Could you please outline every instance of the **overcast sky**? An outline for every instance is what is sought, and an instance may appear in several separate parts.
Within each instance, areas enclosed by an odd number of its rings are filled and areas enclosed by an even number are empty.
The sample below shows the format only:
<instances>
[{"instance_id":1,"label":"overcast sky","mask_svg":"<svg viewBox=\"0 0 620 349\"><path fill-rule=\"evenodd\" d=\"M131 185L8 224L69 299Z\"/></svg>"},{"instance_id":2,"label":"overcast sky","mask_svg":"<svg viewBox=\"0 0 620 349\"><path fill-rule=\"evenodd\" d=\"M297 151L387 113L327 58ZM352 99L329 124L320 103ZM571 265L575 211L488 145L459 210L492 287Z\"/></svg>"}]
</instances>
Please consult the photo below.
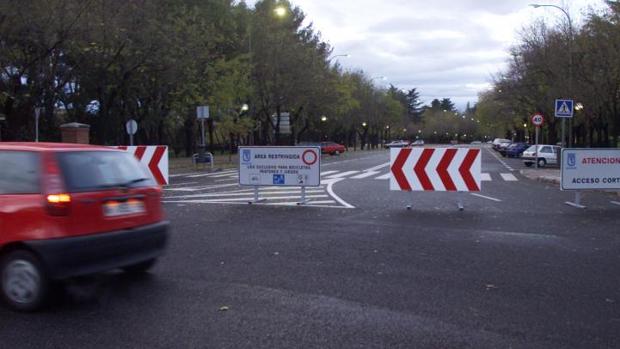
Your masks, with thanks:
<instances>
[{"instance_id":1,"label":"overcast sky","mask_svg":"<svg viewBox=\"0 0 620 349\"><path fill-rule=\"evenodd\" d=\"M428 103L434 98L451 98L461 110L469 102L476 103L478 92L488 88L491 77L505 67L510 46L516 42L520 29L539 18L545 18L551 23L557 23L564 16L559 10L527 7L536 0L290 0L293 4L301 8L325 41L334 46L334 54L350 54L351 58L336 58L345 68L354 70L361 69L371 76L387 76L387 81L374 80L378 84L392 84L405 89L416 87L421 93L424 102ZM572 16L579 22L583 14L589 7L600 9L604 7L603 0L550 0L537 2L568 7ZM256 1L247 1L250 5Z\"/></svg>"}]
</instances>

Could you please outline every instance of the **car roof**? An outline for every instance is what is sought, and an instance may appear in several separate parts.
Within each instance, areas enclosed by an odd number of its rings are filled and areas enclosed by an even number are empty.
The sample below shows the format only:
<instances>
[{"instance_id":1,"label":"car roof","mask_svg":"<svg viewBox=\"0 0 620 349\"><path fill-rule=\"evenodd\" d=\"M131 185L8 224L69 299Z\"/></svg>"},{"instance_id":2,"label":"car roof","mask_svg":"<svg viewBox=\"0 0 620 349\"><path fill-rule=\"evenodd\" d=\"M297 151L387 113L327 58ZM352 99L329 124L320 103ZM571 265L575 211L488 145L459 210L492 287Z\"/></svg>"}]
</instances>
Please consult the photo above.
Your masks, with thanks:
<instances>
[{"instance_id":1,"label":"car roof","mask_svg":"<svg viewBox=\"0 0 620 349\"><path fill-rule=\"evenodd\" d=\"M67 143L35 142L0 142L0 150L15 150L38 151L42 152L47 151L86 151L90 150L91 151L95 150L100 151L116 151L116 148L96 145Z\"/></svg>"}]
</instances>

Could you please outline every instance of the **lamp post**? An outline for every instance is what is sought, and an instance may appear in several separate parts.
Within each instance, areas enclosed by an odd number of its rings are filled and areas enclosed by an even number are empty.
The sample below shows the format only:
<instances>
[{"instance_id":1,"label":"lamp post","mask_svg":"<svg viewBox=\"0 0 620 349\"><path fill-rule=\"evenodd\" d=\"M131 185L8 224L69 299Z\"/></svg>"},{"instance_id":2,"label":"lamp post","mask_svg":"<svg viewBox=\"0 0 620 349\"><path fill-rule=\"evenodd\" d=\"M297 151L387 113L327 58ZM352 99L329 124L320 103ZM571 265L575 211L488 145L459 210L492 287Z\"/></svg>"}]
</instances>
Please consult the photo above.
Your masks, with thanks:
<instances>
[{"instance_id":1,"label":"lamp post","mask_svg":"<svg viewBox=\"0 0 620 349\"><path fill-rule=\"evenodd\" d=\"M566 10L559 6L550 4L530 4L530 6L536 9L543 7L549 7L560 10L566 17L568 21L569 29L568 51L569 51L569 65L568 67L569 71L568 86L569 96L572 100L572 89L573 77L572 79L573 71L573 51L572 49L574 37L572 20L569 13ZM566 145L565 140L566 118L562 118L562 132L561 130L562 138L561 143L563 148ZM569 147L572 147L572 117L569 121L569 126L570 130L569 135Z\"/></svg>"},{"instance_id":2,"label":"lamp post","mask_svg":"<svg viewBox=\"0 0 620 349\"><path fill-rule=\"evenodd\" d=\"M328 58L327 61L330 62L334 59L340 57L349 58L352 56L349 54L337 54L339 55L335 55Z\"/></svg>"}]
</instances>

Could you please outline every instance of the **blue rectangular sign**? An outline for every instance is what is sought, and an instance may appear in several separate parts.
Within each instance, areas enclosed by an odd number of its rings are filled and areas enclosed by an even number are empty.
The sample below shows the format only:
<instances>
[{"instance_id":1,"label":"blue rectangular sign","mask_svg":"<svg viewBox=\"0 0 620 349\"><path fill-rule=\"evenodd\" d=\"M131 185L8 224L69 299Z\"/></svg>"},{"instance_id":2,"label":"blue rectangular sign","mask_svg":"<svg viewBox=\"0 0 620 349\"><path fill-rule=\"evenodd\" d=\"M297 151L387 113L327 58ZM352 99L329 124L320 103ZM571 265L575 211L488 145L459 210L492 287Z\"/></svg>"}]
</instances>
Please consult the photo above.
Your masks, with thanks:
<instances>
[{"instance_id":1,"label":"blue rectangular sign","mask_svg":"<svg viewBox=\"0 0 620 349\"><path fill-rule=\"evenodd\" d=\"M573 100L563 99L559 99L555 100L555 117L564 118L571 118L573 117L574 107L574 102Z\"/></svg>"}]
</instances>

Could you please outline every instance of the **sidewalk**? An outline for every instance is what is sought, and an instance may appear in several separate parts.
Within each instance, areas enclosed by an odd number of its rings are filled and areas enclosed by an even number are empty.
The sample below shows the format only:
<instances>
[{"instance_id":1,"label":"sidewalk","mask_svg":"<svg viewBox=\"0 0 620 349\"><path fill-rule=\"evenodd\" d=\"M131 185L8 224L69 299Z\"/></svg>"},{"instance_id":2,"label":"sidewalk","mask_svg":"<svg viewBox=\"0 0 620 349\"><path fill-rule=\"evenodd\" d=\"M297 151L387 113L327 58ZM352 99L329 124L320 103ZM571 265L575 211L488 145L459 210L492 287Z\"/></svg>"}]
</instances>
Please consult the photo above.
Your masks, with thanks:
<instances>
[{"instance_id":1,"label":"sidewalk","mask_svg":"<svg viewBox=\"0 0 620 349\"><path fill-rule=\"evenodd\" d=\"M560 170L556 168L557 169L551 168L552 169L544 168L538 169L524 169L520 170L521 175L529 179L549 183L560 185Z\"/></svg>"}]
</instances>

